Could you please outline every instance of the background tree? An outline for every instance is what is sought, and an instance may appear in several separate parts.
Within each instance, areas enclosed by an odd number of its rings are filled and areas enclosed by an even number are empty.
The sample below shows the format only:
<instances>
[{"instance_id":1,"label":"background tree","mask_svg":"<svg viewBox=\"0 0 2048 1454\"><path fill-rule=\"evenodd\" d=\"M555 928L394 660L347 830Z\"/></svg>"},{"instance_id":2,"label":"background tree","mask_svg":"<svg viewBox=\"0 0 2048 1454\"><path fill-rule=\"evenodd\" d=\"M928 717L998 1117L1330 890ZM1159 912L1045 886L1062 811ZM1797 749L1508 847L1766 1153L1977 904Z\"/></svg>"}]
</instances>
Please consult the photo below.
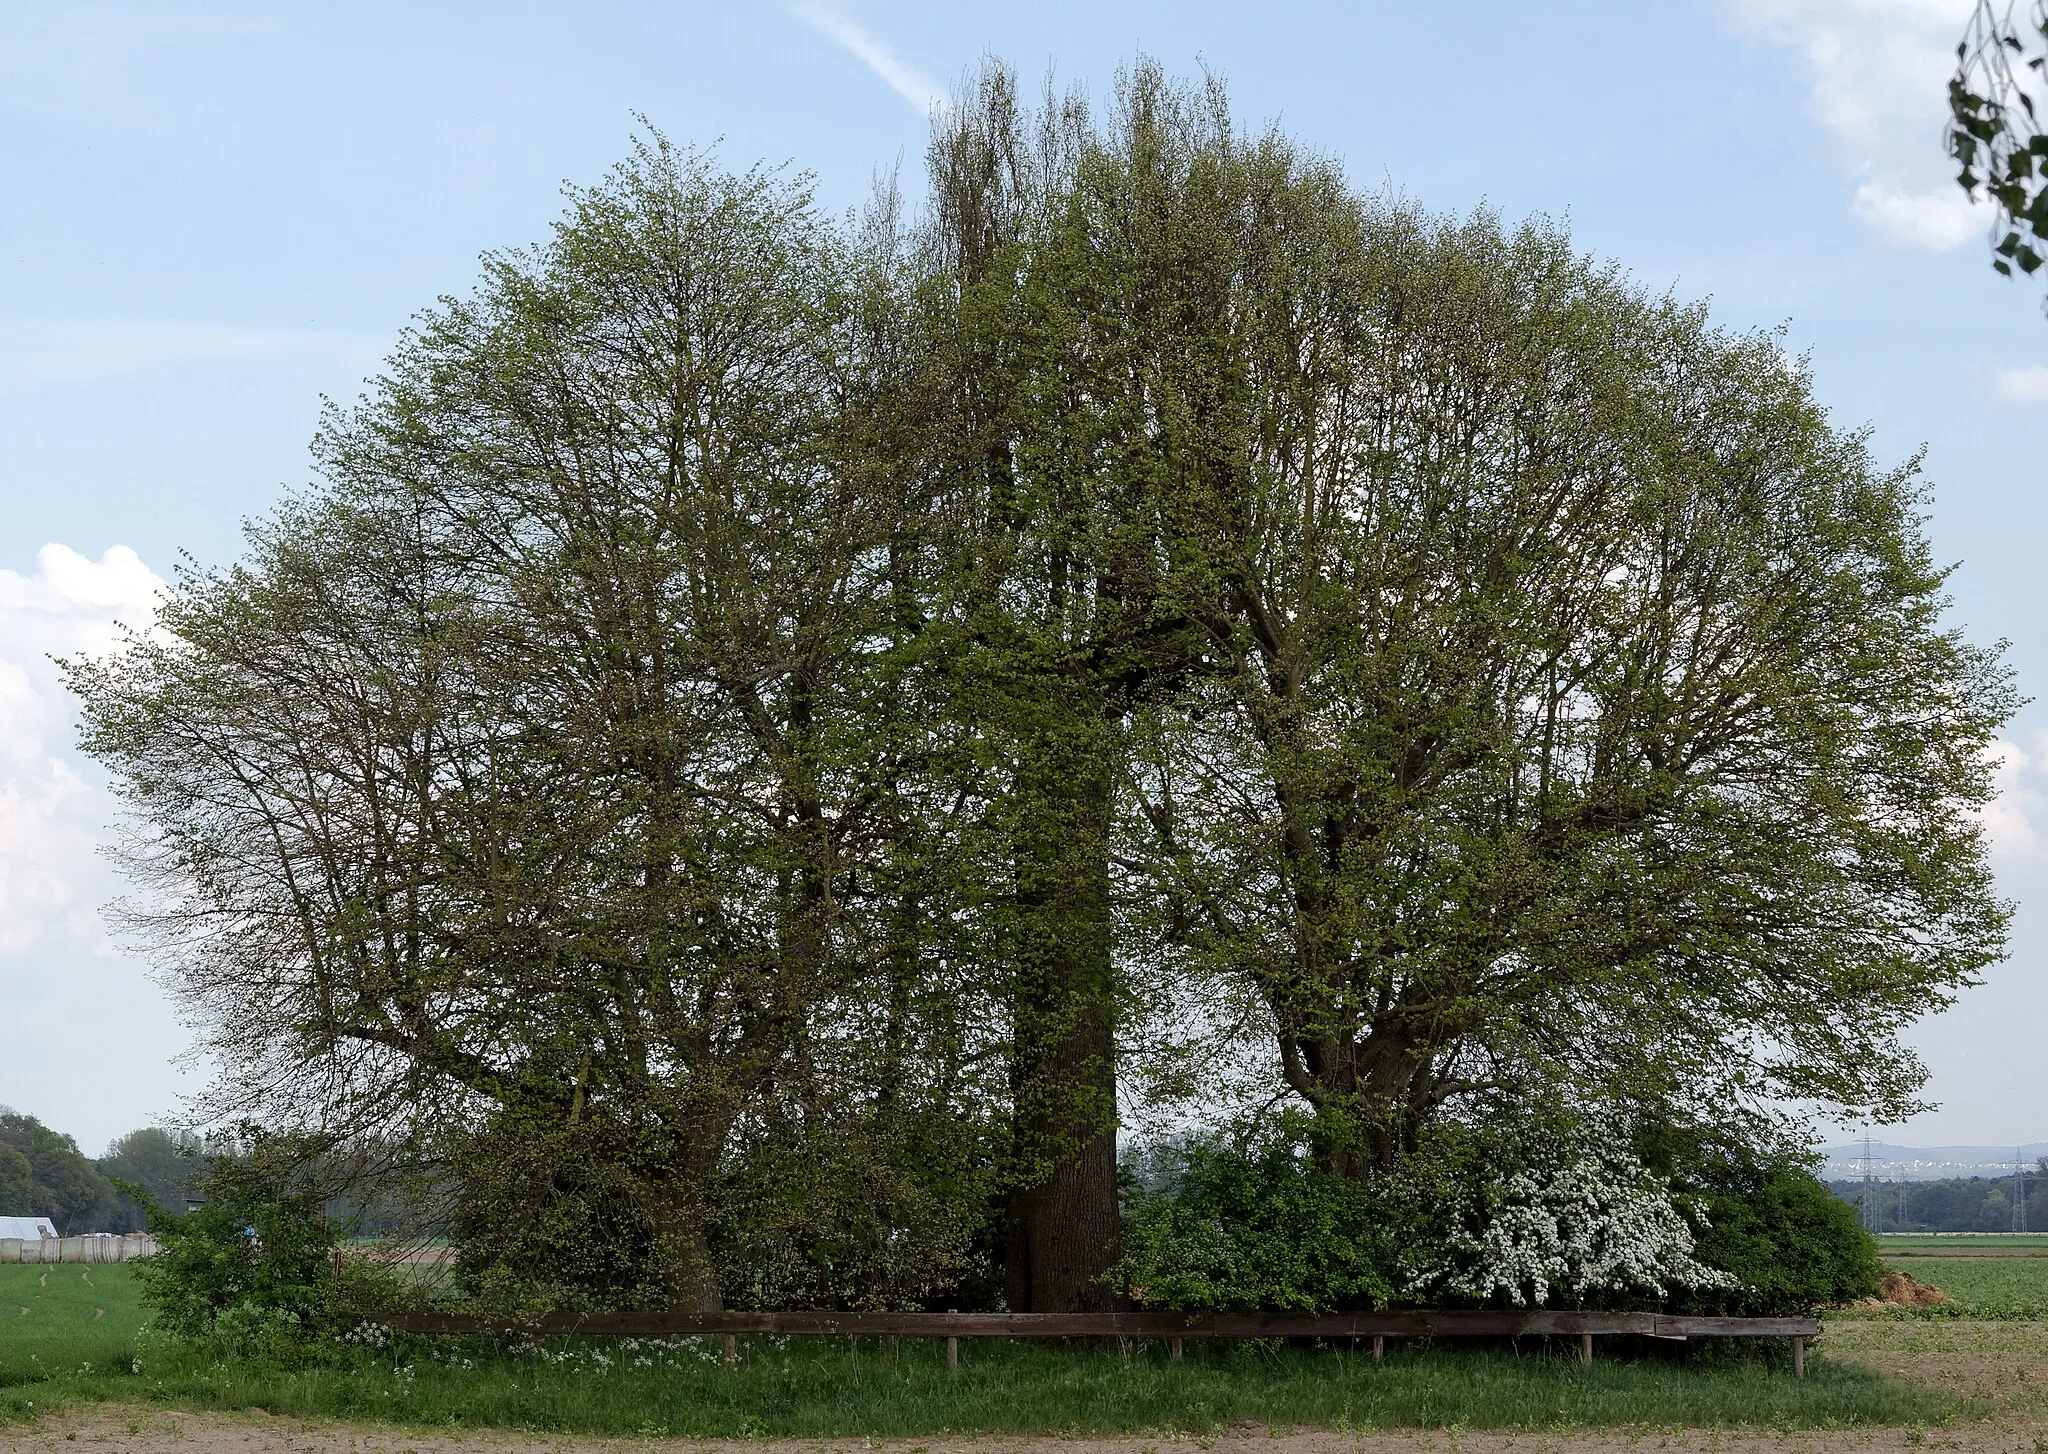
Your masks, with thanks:
<instances>
[{"instance_id":1,"label":"background tree","mask_svg":"<svg viewBox=\"0 0 2048 1454\"><path fill-rule=\"evenodd\" d=\"M115 1189L80 1152L73 1139L47 1127L35 1117L0 1109L0 1176L0 1194L8 1197L7 1215L49 1216L65 1236L105 1230L117 1211Z\"/></svg>"},{"instance_id":2,"label":"background tree","mask_svg":"<svg viewBox=\"0 0 2048 1454\"><path fill-rule=\"evenodd\" d=\"M150 1126L133 1131L113 1141L95 1166L101 1175L117 1185L118 1198L116 1219L121 1225L112 1230L128 1231L141 1230L149 1224L145 1207L125 1188L134 1187L173 1215L181 1213L200 1169L197 1140L188 1134Z\"/></svg>"},{"instance_id":3,"label":"background tree","mask_svg":"<svg viewBox=\"0 0 2048 1454\"><path fill-rule=\"evenodd\" d=\"M1958 71L1949 83L1950 123L1947 149L1959 165L1958 183L1973 200L1981 194L1997 208L1993 268L2010 277L2015 266L2030 276L2048 259L2048 135L2033 97L2048 66L2048 4L2030 3L2024 25L2015 21L2016 4L1979 0L1968 29L1957 49Z\"/></svg>"},{"instance_id":4,"label":"background tree","mask_svg":"<svg viewBox=\"0 0 2048 1454\"><path fill-rule=\"evenodd\" d=\"M37 1214L33 1209L36 1198L36 1185L32 1167L26 1155L14 1146L0 1143L0 1215L27 1217Z\"/></svg>"}]
</instances>

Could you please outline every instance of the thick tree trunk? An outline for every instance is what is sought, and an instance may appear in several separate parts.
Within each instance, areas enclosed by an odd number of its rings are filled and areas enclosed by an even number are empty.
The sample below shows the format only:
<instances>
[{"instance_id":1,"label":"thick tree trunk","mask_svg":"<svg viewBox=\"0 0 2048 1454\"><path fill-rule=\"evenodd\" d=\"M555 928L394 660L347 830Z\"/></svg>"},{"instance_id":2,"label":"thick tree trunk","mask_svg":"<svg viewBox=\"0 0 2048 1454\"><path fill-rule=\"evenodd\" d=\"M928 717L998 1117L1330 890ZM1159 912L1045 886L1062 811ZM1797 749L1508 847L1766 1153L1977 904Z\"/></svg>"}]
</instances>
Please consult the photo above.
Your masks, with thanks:
<instances>
[{"instance_id":1,"label":"thick tree trunk","mask_svg":"<svg viewBox=\"0 0 2048 1454\"><path fill-rule=\"evenodd\" d=\"M1021 776L1022 829L1018 857L1018 979L1013 1007L1013 1145L1017 1178L1011 1198L1005 1269L1006 1300L1014 1312L1106 1310L1122 1301L1106 1280L1118 1254L1115 1027L1108 862L1112 786L1107 733L1096 721L1082 730L1037 742Z\"/></svg>"},{"instance_id":2,"label":"thick tree trunk","mask_svg":"<svg viewBox=\"0 0 2048 1454\"><path fill-rule=\"evenodd\" d=\"M1044 1179L1016 1188L1012 1193L1005 1268L1005 1296L1012 1311L1107 1311L1123 1305L1125 1299L1106 1279L1118 1255L1119 1212L1116 1183L1115 1134L1111 1129L1091 1136L1071 1153L1054 1161Z\"/></svg>"},{"instance_id":3,"label":"thick tree trunk","mask_svg":"<svg viewBox=\"0 0 2048 1454\"><path fill-rule=\"evenodd\" d=\"M669 1312L723 1311L722 1293L711 1261L708 1239L710 1187L717 1151L730 1124L730 1117L716 1117L711 1125L699 1125L694 1135L672 1142L669 1156L661 1164L645 1169L639 1188L639 1201L653 1236L653 1259Z\"/></svg>"}]
</instances>

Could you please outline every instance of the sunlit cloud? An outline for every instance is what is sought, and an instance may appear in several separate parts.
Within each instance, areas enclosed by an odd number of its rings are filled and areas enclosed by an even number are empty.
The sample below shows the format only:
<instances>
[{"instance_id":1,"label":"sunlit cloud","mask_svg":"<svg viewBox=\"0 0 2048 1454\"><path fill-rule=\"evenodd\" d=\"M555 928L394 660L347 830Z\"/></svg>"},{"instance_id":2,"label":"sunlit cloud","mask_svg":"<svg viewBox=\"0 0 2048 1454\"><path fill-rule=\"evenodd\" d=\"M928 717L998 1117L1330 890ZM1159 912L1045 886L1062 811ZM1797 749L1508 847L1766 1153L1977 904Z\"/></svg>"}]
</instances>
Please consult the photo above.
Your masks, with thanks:
<instances>
[{"instance_id":1,"label":"sunlit cloud","mask_svg":"<svg viewBox=\"0 0 2048 1454\"><path fill-rule=\"evenodd\" d=\"M1955 65L1955 49L1974 9L1974 0L1727 0L1725 12L1734 27L1799 52L1810 81L1809 109L1860 182L1851 207L1858 219L1891 240L1933 251L1952 250L1985 233L1990 213L1984 204L1972 204L1954 183L1940 141L1946 109L1946 82Z\"/></svg>"},{"instance_id":2,"label":"sunlit cloud","mask_svg":"<svg viewBox=\"0 0 2048 1454\"><path fill-rule=\"evenodd\" d=\"M1870 181L1857 188L1852 208L1860 220L1895 240L1933 251L1948 251L1971 240L1985 237L1986 214L1981 204L1975 204L1953 183L1922 190L1909 190Z\"/></svg>"},{"instance_id":3,"label":"sunlit cloud","mask_svg":"<svg viewBox=\"0 0 2048 1454\"><path fill-rule=\"evenodd\" d=\"M32 573L0 570L0 959L42 947L102 948L106 940L96 912L113 885L97 847L114 812L114 801L94 773L75 758L72 739L76 707L50 657L104 652L118 643L122 627L147 628L165 583L126 546L111 547L96 562L59 543L39 550Z\"/></svg>"}]
</instances>

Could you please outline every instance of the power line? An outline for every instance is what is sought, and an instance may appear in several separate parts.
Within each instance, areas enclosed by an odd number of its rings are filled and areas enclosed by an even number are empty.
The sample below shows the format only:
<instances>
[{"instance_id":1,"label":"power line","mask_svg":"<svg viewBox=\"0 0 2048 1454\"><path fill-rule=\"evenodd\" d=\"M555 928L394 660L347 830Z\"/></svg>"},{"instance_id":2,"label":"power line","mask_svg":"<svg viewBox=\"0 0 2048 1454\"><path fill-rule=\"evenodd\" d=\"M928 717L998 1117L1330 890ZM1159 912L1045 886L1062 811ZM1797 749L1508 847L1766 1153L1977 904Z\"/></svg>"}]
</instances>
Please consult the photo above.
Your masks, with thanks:
<instances>
[{"instance_id":1,"label":"power line","mask_svg":"<svg viewBox=\"0 0 2048 1454\"><path fill-rule=\"evenodd\" d=\"M1873 1165L1877 1158L1873 1155L1870 1132L1866 1131L1859 1160L1862 1171L1862 1189L1861 1204L1862 1218L1865 1228L1874 1234L1879 1230L1880 1211L1876 1198Z\"/></svg>"}]
</instances>

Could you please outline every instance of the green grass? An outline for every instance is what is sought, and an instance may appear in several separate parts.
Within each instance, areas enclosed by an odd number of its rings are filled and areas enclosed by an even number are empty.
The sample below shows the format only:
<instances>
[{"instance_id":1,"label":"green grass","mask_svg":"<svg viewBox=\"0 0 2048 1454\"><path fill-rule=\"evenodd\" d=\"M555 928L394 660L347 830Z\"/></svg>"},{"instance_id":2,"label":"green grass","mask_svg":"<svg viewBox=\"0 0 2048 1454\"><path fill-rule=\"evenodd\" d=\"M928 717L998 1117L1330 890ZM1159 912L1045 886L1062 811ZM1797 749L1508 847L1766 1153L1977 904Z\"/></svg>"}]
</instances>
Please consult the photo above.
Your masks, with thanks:
<instances>
[{"instance_id":1,"label":"green grass","mask_svg":"<svg viewBox=\"0 0 2048 1454\"><path fill-rule=\"evenodd\" d=\"M2048 1256L2048 1233L2027 1234L1880 1234L1878 1240L1885 1255L1906 1254L1921 1251L1938 1251L1953 1255L1968 1256L1985 1251L2022 1250Z\"/></svg>"},{"instance_id":2,"label":"green grass","mask_svg":"<svg viewBox=\"0 0 2048 1454\"><path fill-rule=\"evenodd\" d=\"M1977 1258L1898 1255L1887 1249L1886 1266L1908 1273L1918 1281L1935 1284L1955 1301L1915 1311L1916 1315L1995 1320L2048 1320L2048 1258L2006 1256Z\"/></svg>"},{"instance_id":3,"label":"green grass","mask_svg":"<svg viewBox=\"0 0 2048 1454\"><path fill-rule=\"evenodd\" d=\"M1238 1422L1351 1430L1401 1426L1546 1429L1583 1426L1930 1424L1956 1413L1957 1401L1826 1356L1823 1339L1804 1382L1791 1379L1780 1345L1767 1356L1705 1344L1693 1352L1613 1340L1590 1369L1579 1366L1565 1347L1393 1344L1383 1366L1364 1353L1241 1343L1189 1344L1186 1359L1174 1364L1156 1342L1123 1350L963 1340L959 1373L947 1372L941 1342L906 1339L893 1356L876 1340L746 1338L736 1367L723 1363L717 1340L554 1339L518 1350L493 1339L399 1339L387 1349L331 1349L317 1365L225 1356L144 1332L129 1270L97 1267L88 1286L75 1268L40 1268L0 1268L0 1289L32 1312L0 1330L0 1419L68 1403L108 1400L186 1408L239 1409L410 1425L720 1436L906 1436L969 1432L1197 1432Z\"/></svg>"},{"instance_id":4,"label":"green grass","mask_svg":"<svg viewBox=\"0 0 2048 1454\"><path fill-rule=\"evenodd\" d=\"M119 1265L92 1267L73 1265L34 1266L0 1265L0 1391L58 1376L87 1372L107 1375L130 1367L136 1351L141 1312L137 1286L129 1269Z\"/></svg>"}]
</instances>

